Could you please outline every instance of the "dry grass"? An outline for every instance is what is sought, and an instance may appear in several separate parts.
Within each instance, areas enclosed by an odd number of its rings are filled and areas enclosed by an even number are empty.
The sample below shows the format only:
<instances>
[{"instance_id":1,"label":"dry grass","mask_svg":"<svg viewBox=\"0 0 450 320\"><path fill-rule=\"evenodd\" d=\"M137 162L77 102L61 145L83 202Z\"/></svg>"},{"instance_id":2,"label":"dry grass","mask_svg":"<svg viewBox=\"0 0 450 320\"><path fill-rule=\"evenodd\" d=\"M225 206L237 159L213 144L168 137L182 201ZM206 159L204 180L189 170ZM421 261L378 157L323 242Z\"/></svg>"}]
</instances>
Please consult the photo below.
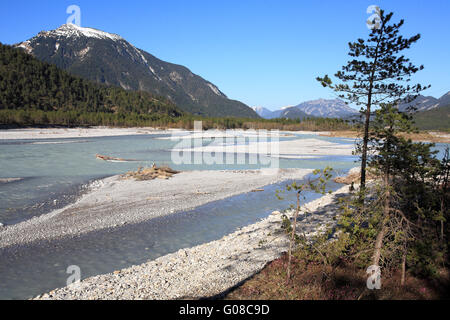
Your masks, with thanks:
<instances>
[{"instance_id":1,"label":"dry grass","mask_svg":"<svg viewBox=\"0 0 450 320\"><path fill-rule=\"evenodd\" d=\"M427 132L423 132L407 134L401 134L402 137L408 138L416 142L424 142L445 143L450 143L450 135L447 133L438 132L434 133ZM351 138L361 138L361 133L354 131L345 130L341 131L334 131L326 132L319 134L322 136L332 137Z\"/></svg>"},{"instance_id":2,"label":"dry grass","mask_svg":"<svg viewBox=\"0 0 450 320\"><path fill-rule=\"evenodd\" d=\"M342 184L346 184L349 185L353 183L359 183L361 178L361 174L360 170L359 172L351 172L346 176L335 177L334 182ZM372 180L377 179L377 178L376 174L367 169L366 173L366 180L368 181Z\"/></svg>"},{"instance_id":3,"label":"dry grass","mask_svg":"<svg viewBox=\"0 0 450 320\"><path fill-rule=\"evenodd\" d=\"M400 286L400 274L382 276L382 290L368 290L366 286L367 276L364 270L343 263L339 267L333 268L317 264L304 265L300 261L293 259L292 278L290 285L286 285L286 254L283 257L272 262L259 273L226 296L226 300L358 300L402 300L406 299L417 300L440 299L449 299L449 276L448 271L443 271L437 279L426 280L408 276L404 287Z\"/></svg>"}]
</instances>

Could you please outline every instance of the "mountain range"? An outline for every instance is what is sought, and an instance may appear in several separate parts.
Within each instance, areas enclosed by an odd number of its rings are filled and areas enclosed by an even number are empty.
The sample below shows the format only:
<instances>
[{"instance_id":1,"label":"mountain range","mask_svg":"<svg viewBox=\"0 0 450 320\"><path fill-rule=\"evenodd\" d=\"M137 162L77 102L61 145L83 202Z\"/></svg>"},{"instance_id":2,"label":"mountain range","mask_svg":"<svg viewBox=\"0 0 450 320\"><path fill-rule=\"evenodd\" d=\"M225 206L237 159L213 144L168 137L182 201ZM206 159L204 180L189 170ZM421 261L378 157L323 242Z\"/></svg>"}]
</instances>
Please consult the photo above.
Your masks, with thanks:
<instances>
[{"instance_id":1,"label":"mountain range","mask_svg":"<svg viewBox=\"0 0 450 320\"><path fill-rule=\"evenodd\" d=\"M412 102L400 104L398 108L402 111L407 111L410 106L416 108L417 112L423 112L450 105L450 91L438 99L431 96L418 95Z\"/></svg>"},{"instance_id":2,"label":"mountain range","mask_svg":"<svg viewBox=\"0 0 450 320\"><path fill-rule=\"evenodd\" d=\"M54 65L74 75L106 85L121 87L126 90L145 91L157 96L165 97L174 103L182 110L197 115L216 117L224 117L228 116L239 117L258 118L257 114L248 106L238 101L231 100L212 83L193 73L186 67L162 61L149 53L135 47L119 35L113 34L90 28L83 28L73 24L66 24L55 30L49 31L43 31L34 37L15 46L23 49L28 53L40 60Z\"/></svg>"},{"instance_id":3,"label":"mountain range","mask_svg":"<svg viewBox=\"0 0 450 320\"><path fill-rule=\"evenodd\" d=\"M319 99L318 100L308 101L295 106L284 107L275 111L271 111L265 108L259 107L252 108L263 118L270 119L276 118L301 119L308 117L335 118L347 118L358 114L358 111L347 106L346 103L338 99L331 100Z\"/></svg>"}]
</instances>

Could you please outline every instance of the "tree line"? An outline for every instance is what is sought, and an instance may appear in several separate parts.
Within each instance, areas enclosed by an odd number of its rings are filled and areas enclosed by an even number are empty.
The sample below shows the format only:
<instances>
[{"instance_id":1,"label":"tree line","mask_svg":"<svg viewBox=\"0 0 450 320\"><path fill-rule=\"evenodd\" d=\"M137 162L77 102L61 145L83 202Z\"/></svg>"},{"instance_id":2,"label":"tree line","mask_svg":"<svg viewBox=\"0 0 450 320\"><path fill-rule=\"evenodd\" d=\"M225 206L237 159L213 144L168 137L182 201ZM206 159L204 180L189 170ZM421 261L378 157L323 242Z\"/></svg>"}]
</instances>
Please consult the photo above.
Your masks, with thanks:
<instances>
[{"instance_id":1,"label":"tree line","mask_svg":"<svg viewBox=\"0 0 450 320\"><path fill-rule=\"evenodd\" d=\"M40 120L45 120L43 112L48 113L47 118L55 120L59 116L64 116L63 122L75 115L85 115L79 121L93 120L92 124L98 124L98 118L89 114L96 112L109 119L118 119L127 118L127 115L132 114L132 122L141 115L145 118L149 115L179 117L184 113L166 98L157 97L145 92L127 91L121 88L105 86L93 83L87 80L73 76L53 65L42 62L21 50L0 44L0 110L8 110L12 112L3 113L2 121L8 121L13 120L20 124L29 123L41 123ZM28 121L24 121L23 112L14 112L10 110L28 112ZM117 116L104 116L106 114ZM17 116L11 117L12 113Z\"/></svg>"},{"instance_id":2,"label":"tree line","mask_svg":"<svg viewBox=\"0 0 450 320\"><path fill-rule=\"evenodd\" d=\"M336 270L356 265L362 274L368 273L369 278L354 298L369 297L382 297L383 291L371 291L367 289L382 289L380 281L398 275L398 287L403 289L409 276L431 280L442 279L441 272L449 267L448 241L449 237L450 156L448 147L442 160L438 158L433 144L413 142L403 136L417 131L411 113L398 111L399 101L414 93L416 97L426 86L408 84L411 76L424 67L415 67L401 52L420 39L420 34L404 39L398 32L404 21L390 23L393 14L379 10L380 27L372 30L367 41L362 39L349 44L352 60L334 75L343 82L334 85L328 76L317 78L323 85L340 93L341 98L363 106L366 121L361 127L363 141L356 145L356 152L361 158L361 178L352 182L349 195L340 199L336 224L328 226L327 230L309 238L296 231L296 221L300 211L300 197L307 188L320 193L326 192L322 184L331 178L328 167L317 179L316 183L288 185L287 190L297 192L297 203L293 221L286 216L282 224L291 236L291 247L288 254L286 281L290 286L292 255L305 268L322 265L324 275L328 278L320 284L331 283L336 287Z\"/></svg>"},{"instance_id":3,"label":"tree line","mask_svg":"<svg viewBox=\"0 0 450 320\"><path fill-rule=\"evenodd\" d=\"M207 118L182 112L168 99L154 96L146 92L128 91L120 88L96 84L92 82L69 74L53 65L42 62L21 50L0 43L0 125L29 126L145 126L192 129L195 121L203 121L204 129L270 129L293 130L348 130L353 127L347 122L339 119L326 119L314 118L301 120L283 119L273 119L269 120L244 118Z\"/></svg>"}]
</instances>

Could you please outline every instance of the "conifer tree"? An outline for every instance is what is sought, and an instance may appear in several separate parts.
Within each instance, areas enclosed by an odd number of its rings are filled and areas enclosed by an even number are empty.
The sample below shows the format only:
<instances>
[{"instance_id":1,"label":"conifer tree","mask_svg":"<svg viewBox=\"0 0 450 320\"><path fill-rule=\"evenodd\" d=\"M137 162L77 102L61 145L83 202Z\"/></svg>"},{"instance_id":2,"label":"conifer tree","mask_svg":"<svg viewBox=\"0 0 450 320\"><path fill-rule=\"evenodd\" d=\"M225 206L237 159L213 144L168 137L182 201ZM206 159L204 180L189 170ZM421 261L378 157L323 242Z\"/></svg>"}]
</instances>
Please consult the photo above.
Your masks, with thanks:
<instances>
[{"instance_id":1,"label":"conifer tree","mask_svg":"<svg viewBox=\"0 0 450 320\"><path fill-rule=\"evenodd\" d=\"M404 23L404 19L397 23L390 23L393 13L385 14L383 10L379 10L379 23L373 20L373 28L370 33L367 40L362 39L349 43L349 55L352 59L334 75L341 83L334 84L328 75L316 79L325 87L329 87L338 93L339 97L348 103L361 106L361 112L364 116L364 128L362 145L357 148L361 155L361 189L364 190L366 183L366 172L368 149L370 119L373 111L383 103L390 103L397 106L400 102L411 102L422 91L430 87L417 84L413 85L409 84L411 76L423 68L423 66L417 67L411 63L409 59L402 55L403 51L410 48L412 44L420 40L420 34L411 37L405 38L399 34L400 29Z\"/></svg>"}]
</instances>

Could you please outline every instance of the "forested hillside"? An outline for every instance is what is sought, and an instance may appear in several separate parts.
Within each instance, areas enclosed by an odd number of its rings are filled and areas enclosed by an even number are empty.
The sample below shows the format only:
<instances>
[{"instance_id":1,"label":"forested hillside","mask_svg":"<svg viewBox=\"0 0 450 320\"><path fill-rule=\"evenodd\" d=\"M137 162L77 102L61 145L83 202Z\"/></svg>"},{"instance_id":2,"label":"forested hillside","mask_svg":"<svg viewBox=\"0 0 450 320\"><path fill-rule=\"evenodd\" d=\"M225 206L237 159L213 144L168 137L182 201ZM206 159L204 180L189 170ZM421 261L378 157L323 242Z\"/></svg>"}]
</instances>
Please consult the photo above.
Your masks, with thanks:
<instances>
[{"instance_id":1,"label":"forested hillside","mask_svg":"<svg viewBox=\"0 0 450 320\"><path fill-rule=\"evenodd\" d=\"M443 130L450 131L450 105L440 107L430 110L422 112L418 112L418 113L414 115L414 119L419 129L426 130Z\"/></svg>"},{"instance_id":2,"label":"forested hillside","mask_svg":"<svg viewBox=\"0 0 450 320\"><path fill-rule=\"evenodd\" d=\"M19 49L15 49L9 46L0 44L0 124L58 124L67 125L68 120L74 124L108 124L115 119L120 120L123 124L140 122L170 117L180 117L183 113L176 106L164 98L154 96L146 92L139 92L127 91L123 89L95 84L87 80L72 76L52 65L40 61Z\"/></svg>"},{"instance_id":3,"label":"forested hillside","mask_svg":"<svg viewBox=\"0 0 450 320\"><path fill-rule=\"evenodd\" d=\"M207 117L235 117L258 118L257 114L248 106L238 101L231 100L212 83L195 74L183 66L162 61L151 54L137 48L118 35L113 34L90 28L84 28L71 24L66 24L55 30L41 32L31 39L16 46L42 61L53 64L73 75L99 83L119 87L128 90L145 91L155 95L165 97L177 105L181 110L197 115Z\"/></svg>"}]
</instances>

